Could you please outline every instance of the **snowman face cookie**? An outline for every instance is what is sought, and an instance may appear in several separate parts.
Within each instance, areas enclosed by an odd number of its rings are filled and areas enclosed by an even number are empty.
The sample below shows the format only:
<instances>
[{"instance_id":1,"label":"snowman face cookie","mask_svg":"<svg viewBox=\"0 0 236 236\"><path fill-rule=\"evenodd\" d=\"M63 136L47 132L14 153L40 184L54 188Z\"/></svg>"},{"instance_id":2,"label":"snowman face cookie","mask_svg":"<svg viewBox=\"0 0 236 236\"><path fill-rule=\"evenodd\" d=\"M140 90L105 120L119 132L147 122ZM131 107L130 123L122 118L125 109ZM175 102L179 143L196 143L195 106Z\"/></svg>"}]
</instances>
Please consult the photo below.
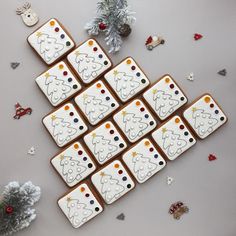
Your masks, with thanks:
<instances>
[{"instance_id":1,"label":"snowman face cookie","mask_svg":"<svg viewBox=\"0 0 236 236\"><path fill-rule=\"evenodd\" d=\"M102 124L84 137L84 140L87 146L96 159L99 163L99 164L103 164L107 161L114 157L124 150L127 146L126 142L124 140L118 131L112 123L112 122L109 121Z\"/></svg>"},{"instance_id":2,"label":"snowman face cookie","mask_svg":"<svg viewBox=\"0 0 236 236\"><path fill-rule=\"evenodd\" d=\"M92 125L98 124L99 122L103 120L114 111L119 107L119 104L101 80L100 80L88 88L83 92L78 95L75 99L75 101L78 106L83 113L84 115L90 123Z\"/></svg>"},{"instance_id":3,"label":"snowman face cookie","mask_svg":"<svg viewBox=\"0 0 236 236\"><path fill-rule=\"evenodd\" d=\"M28 37L28 42L33 49L34 49L47 65L51 65L57 61L63 56L74 48L75 44L71 37L64 29L60 23L55 19L51 19L43 25Z\"/></svg>"},{"instance_id":4,"label":"snowman face cookie","mask_svg":"<svg viewBox=\"0 0 236 236\"><path fill-rule=\"evenodd\" d=\"M135 184L120 161L116 160L111 163L93 175L91 179L93 183L97 190L103 198L106 203L109 204L113 203L128 192L135 187Z\"/></svg>"},{"instance_id":5,"label":"snowman face cookie","mask_svg":"<svg viewBox=\"0 0 236 236\"><path fill-rule=\"evenodd\" d=\"M180 156L181 154L193 146L196 142L195 138L194 138L189 130L183 122L179 116L174 116L155 131L151 134L154 140L162 150L169 160L173 160Z\"/></svg>"},{"instance_id":6,"label":"snowman face cookie","mask_svg":"<svg viewBox=\"0 0 236 236\"><path fill-rule=\"evenodd\" d=\"M99 214L103 211L103 207L99 201L99 200L94 194L85 182L73 190L58 200L58 204L61 209L70 222L74 228L78 228Z\"/></svg>"},{"instance_id":7,"label":"snowman face cookie","mask_svg":"<svg viewBox=\"0 0 236 236\"><path fill-rule=\"evenodd\" d=\"M67 100L81 89L81 85L80 84L75 77L71 72L67 65L66 65L63 61L58 63L42 74L36 78L36 82L49 101L53 106L57 106Z\"/></svg>"},{"instance_id":8,"label":"snowman face cookie","mask_svg":"<svg viewBox=\"0 0 236 236\"><path fill-rule=\"evenodd\" d=\"M119 127L130 142L133 143L137 141L156 127L156 122L151 114L147 108L140 99L136 99L126 106L121 110L113 116L113 118Z\"/></svg>"},{"instance_id":9,"label":"snowman face cookie","mask_svg":"<svg viewBox=\"0 0 236 236\"><path fill-rule=\"evenodd\" d=\"M203 139L205 138L212 133L221 126L227 121L227 117L226 116L218 105L211 96L212 95L207 94L205 95L204 95L199 99L191 105L184 111L183 115L186 121L189 123L193 130L199 138Z\"/></svg>"},{"instance_id":10,"label":"snowman face cookie","mask_svg":"<svg viewBox=\"0 0 236 236\"><path fill-rule=\"evenodd\" d=\"M76 73L85 84L87 84L93 81L99 77L108 70L108 69L112 67L112 64L110 60L101 47L94 39L89 39L76 48L76 49L67 56L67 58L70 64Z\"/></svg>"},{"instance_id":11,"label":"snowman face cookie","mask_svg":"<svg viewBox=\"0 0 236 236\"><path fill-rule=\"evenodd\" d=\"M146 76L136 63L130 56L129 58L127 58L107 73L104 76L108 83L112 88L123 103L129 100L149 86L150 82Z\"/></svg>"},{"instance_id":12,"label":"snowman face cookie","mask_svg":"<svg viewBox=\"0 0 236 236\"><path fill-rule=\"evenodd\" d=\"M76 138L80 136L88 130L88 128L85 124L85 123L75 108L72 103L66 103L66 104L56 110L45 117L43 119L43 123L48 131L51 135L54 140L59 147L62 147L71 142Z\"/></svg>"},{"instance_id":13,"label":"snowman face cookie","mask_svg":"<svg viewBox=\"0 0 236 236\"><path fill-rule=\"evenodd\" d=\"M153 176L154 174L158 172L165 167L166 163L162 156L161 155L153 145L149 139L145 138L144 138L123 155L123 159L126 164L130 170L131 172L139 183L143 183Z\"/></svg>"},{"instance_id":14,"label":"snowman face cookie","mask_svg":"<svg viewBox=\"0 0 236 236\"><path fill-rule=\"evenodd\" d=\"M95 164L90 156L79 142L75 142L66 149L54 157L51 161L51 163L55 169L69 187L73 187L74 186L84 179L93 172L96 168Z\"/></svg>"},{"instance_id":15,"label":"snowman face cookie","mask_svg":"<svg viewBox=\"0 0 236 236\"><path fill-rule=\"evenodd\" d=\"M183 93L182 91L175 82L169 75L166 75L163 77L156 83L143 94L144 99L145 99L152 109L156 114L160 120L163 120L167 118L183 105L187 103L187 98Z\"/></svg>"}]
</instances>

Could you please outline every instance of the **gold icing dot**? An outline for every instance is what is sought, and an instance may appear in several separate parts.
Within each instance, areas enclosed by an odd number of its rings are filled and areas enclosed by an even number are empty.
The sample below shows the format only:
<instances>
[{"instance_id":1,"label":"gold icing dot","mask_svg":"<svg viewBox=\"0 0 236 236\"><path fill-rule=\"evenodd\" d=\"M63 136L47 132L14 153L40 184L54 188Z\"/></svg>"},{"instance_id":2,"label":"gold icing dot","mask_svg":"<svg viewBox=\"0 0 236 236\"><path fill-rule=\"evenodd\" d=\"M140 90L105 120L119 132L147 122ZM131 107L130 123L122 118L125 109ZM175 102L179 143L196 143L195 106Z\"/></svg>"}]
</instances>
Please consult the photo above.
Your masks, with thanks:
<instances>
[{"instance_id":1,"label":"gold icing dot","mask_svg":"<svg viewBox=\"0 0 236 236\"><path fill-rule=\"evenodd\" d=\"M204 99L205 102L208 103L209 103L211 99L210 98L209 96L206 96Z\"/></svg>"}]
</instances>

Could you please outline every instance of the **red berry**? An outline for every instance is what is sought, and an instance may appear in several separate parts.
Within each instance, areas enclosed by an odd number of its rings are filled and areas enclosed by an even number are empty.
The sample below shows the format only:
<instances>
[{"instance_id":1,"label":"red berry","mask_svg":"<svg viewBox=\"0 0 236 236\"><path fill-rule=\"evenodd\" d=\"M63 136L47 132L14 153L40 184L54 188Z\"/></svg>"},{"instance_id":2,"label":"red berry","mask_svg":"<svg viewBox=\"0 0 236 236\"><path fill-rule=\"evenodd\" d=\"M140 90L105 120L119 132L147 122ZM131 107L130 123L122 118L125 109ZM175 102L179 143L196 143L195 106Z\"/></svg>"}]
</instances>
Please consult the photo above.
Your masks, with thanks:
<instances>
[{"instance_id":1,"label":"red berry","mask_svg":"<svg viewBox=\"0 0 236 236\"><path fill-rule=\"evenodd\" d=\"M99 29L101 30L105 30L107 26L103 23L101 23L103 22L99 23Z\"/></svg>"},{"instance_id":2,"label":"red berry","mask_svg":"<svg viewBox=\"0 0 236 236\"><path fill-rule=\"evenodd\" d=\"M13 207L11 206L6 206L5 211L7 214L12 214L13 212Z\"/></svg>"}]
</instances>

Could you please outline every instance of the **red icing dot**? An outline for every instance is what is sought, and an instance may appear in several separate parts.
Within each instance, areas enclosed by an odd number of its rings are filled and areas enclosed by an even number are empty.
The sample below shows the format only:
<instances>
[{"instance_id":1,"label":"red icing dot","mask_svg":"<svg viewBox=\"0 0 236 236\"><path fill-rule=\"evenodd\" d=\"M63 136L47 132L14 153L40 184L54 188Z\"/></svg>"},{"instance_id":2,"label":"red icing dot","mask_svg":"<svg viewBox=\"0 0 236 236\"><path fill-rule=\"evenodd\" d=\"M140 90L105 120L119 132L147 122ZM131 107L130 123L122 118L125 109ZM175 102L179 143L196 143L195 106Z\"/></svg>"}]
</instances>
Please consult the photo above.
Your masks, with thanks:
<instances>
[{"instance_id":1,"label":"red icing dot","mask_svg":"<svg viewBox=\"0 0 236 236\"><path fill-rule=\"evenodd\" d=\"M145 111L145 109L146 108L142 107L140 109L141 112Z\"/></svg>"},{"instance_id":2,"label":"red icing dot","mask_svg":"<svg viewBox=\"0 0 236 236\"><path fill-rule=\"evenodd\" d=\"M104 94L105 92L104 88L103 90L102 88L101 93Z\"/></svg>"},{"instance_id":3,"label":"red icing dot","mask_svg":"<svg viewBox=\"0 0 236 236\"><path fill-rule=\"evenodd\" d=\"M152 147L148 150L151 152L155 151L154 150L154 148Z\"/></svg>"},{"instance_id":4,"label":"red icing dot","mask_svg":"<svg viewBox=\"0 0 236 236\"><path fill-rule=\"evenodd\" d=\"M86 193L85 196L88 197L90 196L89 193Z\"/></svg>"},{"instance_id":5,"label":"red icing dot","mask_svg":"<svg viewBox=\"0 0 236 236\"><path fill-rule=\"evenodd\" d=\"M173 89L174 88L174 84L170 84L170 88Z\"/></svg>"},{"instance_id":6,"label":"red icing dot","mask_svg":"<svg viewBox=\"0 0 236 236\"><path fill-rule=\"evenodd\" d=\"M214 104L210 104L210 107L213 108L214 106Z\"/></svg>"},{"instance_id":7,"label":"red icing dot","mask_svg":"<svg viewBox=\"0 0 236 236\"><path fill-rule=\"evenodd\" d=\"M64 71L63 74L65 76L69 73L66 71Z\"/></svg>"},{"instance_id":8,"label":"red icing dot","mask_svg":"<svg viewBox=\"0 0 236 236\"><path fill-rule=\"evenodd\" d=\"M82 149L81 151L80 149L78 152L79 155L82 155L83 153Z\"/></svg>"},{"instance_id":9,"label":"red icing dot","mask_svg":"<svg viewBox=\"0 0 236 236\"><path fill-rule=\"evenodd\" d=\"M97 51L98 50L96 46L95 48L94 46L93 51Z\"/></svg>"},{"instance_id":10,"label":"red icing dot","mask_svg":"<svg viewBox=\"0 0 236 236\"><path fill-rule=\"evenodd\" d=\"M132 66L131 69L134 70L137 68L134 66Z\"/></svg>"},{"instance_id":11,"label":"red icing dot","mask_svg":"<svg viewBox=\"0 0 236 236\"><path fill-rule=\"evenodd\" d=\"M124 172L121 170L119 170L118 173L121 174Z\"/></svg>"},{"instance_id":12,"label":"red icing dot","mask_svg":"<svg viewBox=\"0 0 236 236\"><path fill-rule=\"evenodd\" d=\"M57 26L55 29L56 32L59 32L59 28Z\"/></svg>"},{"instance_id":13,"label":"red icing dot","mask_svg":"<svg viewBox=\"0 0 236 236\"><path fill-rule=\"evenodd\" d=\"M180 129L184 129L184 125L180 125L179 127Z\"/></svg>"}]
</instances>

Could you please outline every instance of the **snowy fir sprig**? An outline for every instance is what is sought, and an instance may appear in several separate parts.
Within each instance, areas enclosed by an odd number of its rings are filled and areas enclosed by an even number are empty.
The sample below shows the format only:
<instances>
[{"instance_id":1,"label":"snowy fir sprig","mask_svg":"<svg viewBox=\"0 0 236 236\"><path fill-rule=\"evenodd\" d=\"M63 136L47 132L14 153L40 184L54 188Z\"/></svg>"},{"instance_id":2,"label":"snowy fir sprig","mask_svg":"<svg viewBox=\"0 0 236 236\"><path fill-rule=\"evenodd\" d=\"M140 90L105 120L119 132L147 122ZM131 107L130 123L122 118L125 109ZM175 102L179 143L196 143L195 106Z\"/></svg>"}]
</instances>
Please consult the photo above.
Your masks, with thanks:
<instances>
[{"instance_id":1,"label":"snowy fir sprig","mask_svg":"<svg viewBox=\"0 0 236 236\"><path fill-rule=\"evenodd\" d=\"M35 209L31 208L40 198L41 192L40 187L33 185L30 181L23 184L17 183L19 182L14 181L5 186L3 191L0 197L0 235L9 235L29 226L30 224L36 217Z\"/></svg>"},{"instance_id":2,"label":"snowy fir sprig","mask_svg":"<svg viewBox=\"0 0 236 236\"><path fill-rule=\"evenodd\" d=\"M131 31L130 25L134 23L136 19L134 16L134 12L130 11L127 0L102 0L97 3L97 16L95 17L89 22L85 26L86 31L87 29L88 34L93 36L97 35L101 32L105 34L105 40L110 49L109 52L112 53L119 51L123 42L122 36L127 36ZM121 30L126 30L126 32L122 34Z\"/></svg>"}]
</instances>

